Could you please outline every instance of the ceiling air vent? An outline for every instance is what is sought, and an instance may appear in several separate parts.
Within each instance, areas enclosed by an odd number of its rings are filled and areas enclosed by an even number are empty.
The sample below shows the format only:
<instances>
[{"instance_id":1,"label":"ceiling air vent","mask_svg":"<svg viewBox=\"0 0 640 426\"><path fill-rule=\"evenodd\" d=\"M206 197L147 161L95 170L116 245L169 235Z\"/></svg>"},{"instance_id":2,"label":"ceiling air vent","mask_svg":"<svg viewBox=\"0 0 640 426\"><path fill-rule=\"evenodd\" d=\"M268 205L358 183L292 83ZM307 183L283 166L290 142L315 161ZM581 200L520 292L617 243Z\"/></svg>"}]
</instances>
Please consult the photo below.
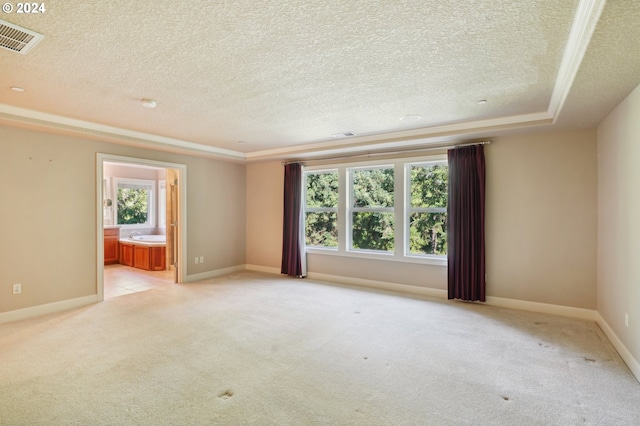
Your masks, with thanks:
<instances>
[{"instance_id":1,"label":"ceiling air vent","mask_svg":"<svg viewBox=\"0 0 640 426\"><path fill-rule=\"evenodd\" d=\"M23 54L25 54L39 42L43 39L43 35L2 20L0 20L0 47Z\"/></svg>"}]
</instances>

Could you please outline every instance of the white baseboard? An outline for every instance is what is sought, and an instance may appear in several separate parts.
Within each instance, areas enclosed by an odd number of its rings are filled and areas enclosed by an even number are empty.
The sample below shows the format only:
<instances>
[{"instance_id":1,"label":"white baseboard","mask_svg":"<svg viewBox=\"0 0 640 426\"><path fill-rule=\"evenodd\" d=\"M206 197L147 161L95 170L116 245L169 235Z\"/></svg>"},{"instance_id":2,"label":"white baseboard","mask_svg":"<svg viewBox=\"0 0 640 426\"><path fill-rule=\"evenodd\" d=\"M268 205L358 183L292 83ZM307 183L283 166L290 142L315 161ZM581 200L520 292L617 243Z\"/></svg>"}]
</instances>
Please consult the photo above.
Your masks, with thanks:
<instances>
[{"instance_id":1,"label":"white baseboard","mask_svg":"<svg viewBox=\"0 0 640 426\"><path fill-rule=\"evenodd\" d=\"M60 301L11 311L0 313L0 324L15 321L21 320L66 310L80 307L98 302L98 295L91 295L82 297Z\"/></svg>"},{"instance_id":2,"label":"white baseboard","mask_svg":"<svg viewBox=\"0 0 640 426\"><path fill-rule=\"evenodd\" d=\"M246 265L243 264L211 271L204 272L199 274L187 275L184 280L185 283L193 282L216 277L232 273L246 270Z\"/></svg>"},{"instance_id":3,"label":"white baseboard","mask_svg":"<svg viewBox=\"0 0 640 426\"><path fill-rule=\"evenodd\" d=\"M280 275L281 273L280 269L279 268L263 266L259 265L247 264L246 266L246 270L247 270L266 273Z\"/></svg>"},{"instance_id":4,"label":"white baseboard","mask_svg":"<svg viewBox=\"0 0 640 426\"><path fill-rule=\"evenodd\" d=\"M342 284L359 286L378 289L382 290L413 294L446 299L447 295L446 290L435 289L402 284L363 279L331 275L326 274L309 272L307 277L310 279L335 283Z\"/></svg>"},{"instance_id":5,"label":"white baseboard","mask_svg":"<svg viewBox=\"0 0 640 426\"><path fill-rule=\"evenodd\" d=\"M597 311L581 308L559 305L548 304L544 303L520 300L497 297L487 296L485 304L493 306L549 314L587 320L593 321L595 322L597 318Z\"/></svg>"},{"instance_id":6,"label":"white baseboard","mask_svg":"<svg viewBox=\"0 0 640 426\"><path fill-rule=\"evenodd\" d=\"M600 327L637 379L640 383L640 364L626 347L608 324L597 311L572 307L488 296L485 304L493 306L544 313L595 321ZM413 294L443 299L447 299L447 290L420 287L394 283L331 275L311 272L307 275L309 279L349 285L359 286L389 291ZM0 324L39 316L85 306L99 301L98 295L91 295L82 297L0 313ZM279 275L281 271L277 268L247 264L187 276L184 282L192 282L246 270Z\"/></svg>"},{"instance_id":7,"label":"white baseboard","mask_svg":"<svg viewBox=\"0 0 640 426\"><path fill-rule=\"evenodd\" d=\"M617 335L599 313L597 313L597 323L603 331L621 357L627 365L636 378L640 383L640 364L622 342Z\"/></svg>"},{"instance_id":8,"label":"white baseboard","mask_svg":"<svg viewBox=\"0 0 640 426\"><path fill-rule=\"evenodd\" d=\"M443 299L447 299L447 290L428 288L402 284L363 279L331 275L319 273L309 272L308 277L312 279L329 282L373 288L390 291L413 294ZM596 321L597 311L580 308L527 301L488 296L485 303L492 306L508 308L556 315L587 320Z\"/></svg>"}]
</instances>

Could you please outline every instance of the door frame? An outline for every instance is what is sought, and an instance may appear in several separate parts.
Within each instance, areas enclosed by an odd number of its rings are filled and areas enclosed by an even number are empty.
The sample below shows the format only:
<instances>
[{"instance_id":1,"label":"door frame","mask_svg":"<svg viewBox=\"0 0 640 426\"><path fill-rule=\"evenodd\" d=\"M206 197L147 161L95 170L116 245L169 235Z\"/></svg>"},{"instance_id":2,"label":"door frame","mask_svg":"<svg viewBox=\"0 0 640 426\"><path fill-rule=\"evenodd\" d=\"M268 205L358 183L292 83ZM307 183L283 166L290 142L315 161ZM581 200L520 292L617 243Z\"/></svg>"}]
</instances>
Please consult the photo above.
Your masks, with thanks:
<instances>
[{"instance_id":1,"label":"door frame","mask_svg":"<svg viewBox=\"0 0 640 426\"><path fill-rule=\"evenodd\" d=\"M96 208L97 264L97 291L98 301L104 301L104 241L103 198L104 162L111 162L136 165L144 165L178 170L178 218L177 230L178 234L177 249L178 270L177 283L184 283L186 275L186 260L187 234L186 230L187 204L186 196L187 180L187 166L182 164L139 158L101 153L97 153L96 160Z\"/></svg>"}]
</instances>

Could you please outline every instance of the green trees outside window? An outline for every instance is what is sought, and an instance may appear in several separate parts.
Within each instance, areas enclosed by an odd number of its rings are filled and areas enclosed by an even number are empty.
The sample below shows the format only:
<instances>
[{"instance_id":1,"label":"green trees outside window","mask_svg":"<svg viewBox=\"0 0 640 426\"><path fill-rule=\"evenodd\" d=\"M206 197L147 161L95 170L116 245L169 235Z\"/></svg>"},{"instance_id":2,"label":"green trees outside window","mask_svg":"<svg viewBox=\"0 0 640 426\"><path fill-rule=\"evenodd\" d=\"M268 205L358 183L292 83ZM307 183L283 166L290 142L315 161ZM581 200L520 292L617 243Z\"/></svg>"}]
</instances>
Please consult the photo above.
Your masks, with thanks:
<instances>
[{"instance_id":1,"label":"green trees outside window","mask_svg":"<svg viewBox=\"0 0 640 426\"><path fill-rule=\"evenodd\" d=\"M155 215L153 210L155 197L153 195L155 182L153 181L139 179L115 178L117 223L119 225L144 225L153 226L152 220Z\"/></svg>"},{"instance_id":2,"label":"green trees outside window","mask_svg":"<svg viewBox=\"0 0 640 426\"><path fill-rule=\"evenodd\" d=\"M340 168L346 177L344 184L345 188L339 187L339 170L310 171L305 173L305 225L306 245L312 247L339 248L338 230L339 221L345 220L344 228L347 234L345 251L375 251L393 254L397 256L447 256L446 215L448 191L448 167L445 159L438 161L397 163L390 165L376 165L368 167ZM338 217L339 191L346 191L348 203L344 208L344 218ZM395 190L401 188L405 192L398 197ZM403 241L406 247L395 247L398 241ZM405 235L395 235L403 229ZM404 222L396 226L401 217Z\"/></svg>"},{"instance_id":3,"label":"green trees outside window","mask_svg":"<svg viewBox=\"0 0 640 426\"><path fill-rule=\"evenodd\" d=\"M390 252L394 251L394 170L392 166L388 168L356 169L352 171L353 204L351 210L352 248L363 250L378 250Z\"/></svg>"},{"instance_id":4,"label":"green trees outside window","mask_svg":"<svg viewBox=\"0 0 640 426\"><path fill-rule=\"evenodd\" d=\"M118 220L117 221L118 224L143 224L147 222L148 210L148 191L140 189L124 188L118 188L118 200L117 204L118 208L117 215Z\"/></svg>"},{"instance_id":5,"label":"green trees outside window","mask_svg":"<svg viewBox=\"0 0 640 426\"><path fill-rule=\"evenodd\" d=\"M333 247L338 247L337 211L338 207L338 172L306 173L305 198L305 226L306 246Z\"/></svg>"},{"instance_id":6,"label":"green trees outside window","mask_svg":"<svg viewBox=\"0 0 640 426\"><path fill-rule=\"evenodd\" d=\"M448 169L446 164L419 164L410 166L409 223L409 254L447 255L446 236L446 220Z\"/></svg>"}]
</instances>

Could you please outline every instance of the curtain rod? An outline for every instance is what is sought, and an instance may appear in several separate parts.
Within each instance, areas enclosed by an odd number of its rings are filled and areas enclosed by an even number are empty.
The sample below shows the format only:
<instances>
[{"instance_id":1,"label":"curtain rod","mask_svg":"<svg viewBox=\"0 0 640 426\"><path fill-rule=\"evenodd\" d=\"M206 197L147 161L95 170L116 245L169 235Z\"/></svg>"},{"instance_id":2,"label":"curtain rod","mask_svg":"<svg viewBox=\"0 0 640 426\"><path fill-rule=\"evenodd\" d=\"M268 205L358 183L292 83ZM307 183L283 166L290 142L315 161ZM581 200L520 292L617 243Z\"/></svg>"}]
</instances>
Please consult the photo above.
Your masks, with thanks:
<instances>
[{"instance_id":1,"label":"curtain rod","mask_svg":"<svg viewBox=\"0 0 640 426\"><path fill-rule=\"evenodd\" d=\"M488 145L492 143L490 139L485 141L472 142L454 145L438 146L423 148L413 148L404 150L388 151L369 153L348 155L331 157L325 157L309 160L306 162L325 161L338 160L343 159L364 157L367 158L378 156L390 155L407 153L416 152L416 153L429 151L440 150L458 149L459 148L478 145ZM301 160L293 160L289 161L282 161L281 165L294 164L298 163L304 165L305 161Z\"/></svg>"}]
</instances>

